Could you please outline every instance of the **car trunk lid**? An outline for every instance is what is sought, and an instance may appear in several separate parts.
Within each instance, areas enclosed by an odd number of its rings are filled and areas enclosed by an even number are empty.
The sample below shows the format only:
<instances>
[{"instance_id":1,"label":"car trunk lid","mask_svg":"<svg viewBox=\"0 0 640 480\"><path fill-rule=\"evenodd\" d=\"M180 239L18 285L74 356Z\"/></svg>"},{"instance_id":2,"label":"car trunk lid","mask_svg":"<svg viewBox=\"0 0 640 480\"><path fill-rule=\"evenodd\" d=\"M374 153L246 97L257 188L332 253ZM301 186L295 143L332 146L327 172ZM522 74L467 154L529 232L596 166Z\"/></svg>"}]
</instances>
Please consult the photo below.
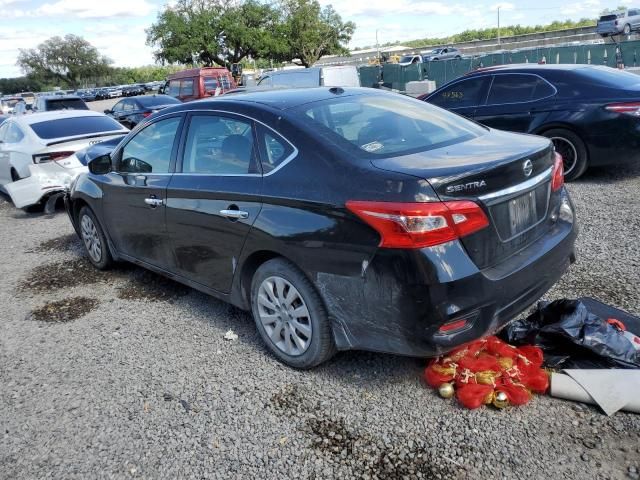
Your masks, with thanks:
<instances>
[{"instance_id":1,"label":"car trunk lid","mask_svg":"<svg viewBox=\"0 0 640 480\"><path fill-rule=\"evenodd\" d=\"M441 200L471 200L481 205L490 221L489 227L460 240L471 257L479 268L485 268L497 264L539 238L549 228L548 217L554 154L551 142L540 137L513 134L493 130L485 135L453 145L420 153L371 161L377 168L409 174L427 180Z\"/></svg>"}]
</instances>

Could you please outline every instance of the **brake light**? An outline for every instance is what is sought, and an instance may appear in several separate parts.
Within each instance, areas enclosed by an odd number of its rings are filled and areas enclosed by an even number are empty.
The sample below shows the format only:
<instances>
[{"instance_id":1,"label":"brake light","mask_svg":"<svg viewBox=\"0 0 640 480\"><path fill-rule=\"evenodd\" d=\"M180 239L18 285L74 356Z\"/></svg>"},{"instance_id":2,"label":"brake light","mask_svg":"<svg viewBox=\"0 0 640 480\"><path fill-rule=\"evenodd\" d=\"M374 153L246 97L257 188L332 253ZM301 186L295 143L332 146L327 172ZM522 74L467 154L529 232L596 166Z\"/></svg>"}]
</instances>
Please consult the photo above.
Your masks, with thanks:
<instances>
[{"instance_id":1,"label":"brake light","mask_svg":"<svg viewBox=\"0 0 640 480\"><path fill-rule=\"evenodd\" d=\"M640 116L640 102L623 102L619 103L615 103L611 104L605 106L605 109L612 112L621 113L637 116Z\"/></svg>"},{"instance_id":2,"label":"brake light","mask_svg":"<svg viewBox=\"0 0 640 480\"><path fill-rule=\"evenodd\" d=\"M59 152L51 152L40 154L33 154L33 162L37 164L42 163L46 163L52 161L59 161L67 158L76 152L70 151L61 151Z\"/></svg>"},{"instance_id":3,"label":"brake light","mask_svg":"<svg viewBox=\"0 0 640 480\"><path fill-rule=\"evenodd\" d=\"M551 187L554 192L560 189L564 184L564 173L563 158L558 152L554 152L555 156L552 174L552 178Z\"/></svg>"},{"instance_id":4,"label":"brake light","mask_svg":"<svg viewBox=\"0 0 640 480\"><path fill-rule=\"evenodd\" d=\"M420 248L433 246L452 241L480 230L488 226L489 222L484 212L479 205L471 201L458 201L414 203L379 202L367 201L346 201L346 207L377 231L381 237L380 246L388 248Z\"/></svg>"}]
</instances>

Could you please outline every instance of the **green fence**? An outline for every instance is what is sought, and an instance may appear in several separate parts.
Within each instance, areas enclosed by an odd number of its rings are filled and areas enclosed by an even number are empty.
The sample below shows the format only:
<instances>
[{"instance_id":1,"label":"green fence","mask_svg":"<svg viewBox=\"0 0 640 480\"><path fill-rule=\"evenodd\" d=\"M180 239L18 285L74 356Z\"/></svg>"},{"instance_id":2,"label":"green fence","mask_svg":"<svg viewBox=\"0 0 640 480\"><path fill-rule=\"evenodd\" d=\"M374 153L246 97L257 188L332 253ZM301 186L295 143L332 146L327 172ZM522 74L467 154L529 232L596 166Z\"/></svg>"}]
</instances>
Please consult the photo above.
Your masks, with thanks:
<instances>
[{"instance_id":1,"label":"green fence","mask_svg":"<svg viewBox=\"0 0 640 480\"><path fill-rule=\"evenodd\" d=\"M616 44L600 44L598 45L574 45L559 47L540 47L540 48L489 54L471 59L456 59L404 66L393 64L385 64L381 67L375 66L368 66L360 67L360 76L362 85L369 87L377 86L381 83L386 87L401 91L405 91L407 82L418 80L434 80L438 87L475 69L495 65L526 63L536 63L544 61L548 64L564 63L569 64L586 64L616 66ZM640 41L620 42L623 63L627 67L635 67L640 66Z\"/></svg>"}]
</instances>

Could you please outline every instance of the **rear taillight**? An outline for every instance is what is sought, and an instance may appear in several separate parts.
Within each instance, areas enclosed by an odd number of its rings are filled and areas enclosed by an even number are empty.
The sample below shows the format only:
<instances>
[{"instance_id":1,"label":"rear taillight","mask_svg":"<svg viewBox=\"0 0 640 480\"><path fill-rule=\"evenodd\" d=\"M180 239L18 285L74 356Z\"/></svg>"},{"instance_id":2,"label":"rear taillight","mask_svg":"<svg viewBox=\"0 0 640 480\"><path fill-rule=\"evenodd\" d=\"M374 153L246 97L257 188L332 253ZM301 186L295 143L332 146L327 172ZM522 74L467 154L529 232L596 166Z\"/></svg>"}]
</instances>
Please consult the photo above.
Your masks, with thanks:
<instances>
[{"instance_id":1,"label":"rear taillight","mask_svg":"<svg viewBox=\"0 0 640 480\"><path fill-rule=\"evenodd\" d=\"M559 153L555 152L555 156L552 174L552 178L551 187L554 192L560 189L564 184L564 175L563 158Z\"/></svg>"},{"instance_id":2,"label":"rear taillight","mask_svg":"<svg viewBox=\"0 0 640 480\"><path fill-rule=\"evenodd\" d=\"M59 161L67 158L76 152L70 151L62 151L58 152L51 152L40 154L33 154L33 162L37 164L42 163L53 161Z\"/></svg>"},{"instance_id":3,"label":"rear taillight","mask_svg":"<svg viewBox=\"0 0 640 480\"><path fill-rule=\"evenodd\" d=\"M142 114L144 118L146 118L150 116L154 112L148 111L147 112L143 112L143 114Z\"/></svg>"},{"instance_id":4,"label":"rear taillight","mask_svg":"<svg viewBox=\"0 0 640 480\"><path fill-rule=\"evenodd\" d=\"M618 113L622 113L635 116L640 116L640 102L622 102L620 103L616 103L610 104L605 106L605 109L609 111Z\"/></svg>"},{"instance_id":5,"label":"rear taillight","mask_svg":"<svg viewBox=\"0 0 640 480\"><path fill-rule=\"evenodd\" d=\"M381 237L380 246L388 248L419 248L433 246L452 241L480 230L488 226L489 222L484 212L479 205L471 201L459 201L416 203L377 202L368 201L347 201L346 207L377 231Z\"/></svg>"}]
</instances>

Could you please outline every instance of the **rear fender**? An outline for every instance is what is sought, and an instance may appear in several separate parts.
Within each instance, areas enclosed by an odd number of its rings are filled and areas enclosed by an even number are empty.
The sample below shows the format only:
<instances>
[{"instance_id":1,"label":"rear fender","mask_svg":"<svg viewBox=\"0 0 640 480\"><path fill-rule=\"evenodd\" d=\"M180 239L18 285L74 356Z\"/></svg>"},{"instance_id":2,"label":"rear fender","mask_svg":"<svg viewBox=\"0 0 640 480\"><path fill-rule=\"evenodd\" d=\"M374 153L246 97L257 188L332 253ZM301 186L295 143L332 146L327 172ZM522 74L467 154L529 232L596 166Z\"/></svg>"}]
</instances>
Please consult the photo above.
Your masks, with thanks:
<instances>
[{"instance_id":1,"label":"rear fender","mask_svg":"<svg viewBox=\"0 0 640 480\"><path fill-rule=\"evenodd\" d=\"M54 193L63 191L75 174L84 169L64 169L53 162L49 163L28 165L29 176L21 180L7 184L5 187L13 202L17 208L22 208L39 203L45 197L47 197Z\"/></svg>"}]
</instances>

